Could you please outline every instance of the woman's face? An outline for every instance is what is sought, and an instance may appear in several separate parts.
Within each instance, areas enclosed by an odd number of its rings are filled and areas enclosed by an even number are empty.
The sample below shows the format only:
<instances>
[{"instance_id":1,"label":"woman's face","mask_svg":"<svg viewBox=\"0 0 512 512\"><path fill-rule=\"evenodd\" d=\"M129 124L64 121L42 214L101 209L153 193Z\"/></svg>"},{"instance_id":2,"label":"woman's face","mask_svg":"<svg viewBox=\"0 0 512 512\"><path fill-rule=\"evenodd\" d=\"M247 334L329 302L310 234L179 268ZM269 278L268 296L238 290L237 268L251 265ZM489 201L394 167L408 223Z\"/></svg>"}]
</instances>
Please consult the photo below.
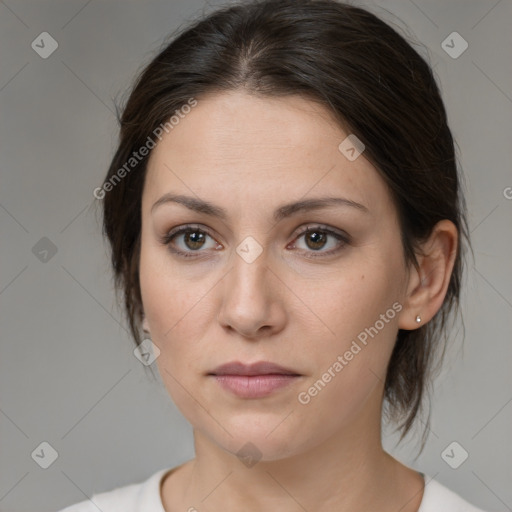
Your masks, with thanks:
<instances>
[{"instance_id":1,"label":"woman's face","mask_svg":"<svg viewBox=\"0 0 512 512\"><path fill-rule=\"evenodd\" d=\"M275 460L304 452L335 436L357 432L359 436L379 431L383 384L407 287L407 268L404 262L397 214L384 181L365 157L350 149L346 134L321 106L299 97L259 98L238 91L206 96L156 145L149 160L142 204L140 282L147 327L160 354L156 362L169 394L196 430L221 447L235 454L250 441L262 454L262 460ZM266 361L287 369L296 376L268 375L259 377L223 376L219 366L236 361L245 365ZM166 194L182 197L176 201L171 199L154 204ZM189 232L174 235L173 230L189 227ZM255 373L276 372L259 368Z\"/></svg>"}]
</instances>

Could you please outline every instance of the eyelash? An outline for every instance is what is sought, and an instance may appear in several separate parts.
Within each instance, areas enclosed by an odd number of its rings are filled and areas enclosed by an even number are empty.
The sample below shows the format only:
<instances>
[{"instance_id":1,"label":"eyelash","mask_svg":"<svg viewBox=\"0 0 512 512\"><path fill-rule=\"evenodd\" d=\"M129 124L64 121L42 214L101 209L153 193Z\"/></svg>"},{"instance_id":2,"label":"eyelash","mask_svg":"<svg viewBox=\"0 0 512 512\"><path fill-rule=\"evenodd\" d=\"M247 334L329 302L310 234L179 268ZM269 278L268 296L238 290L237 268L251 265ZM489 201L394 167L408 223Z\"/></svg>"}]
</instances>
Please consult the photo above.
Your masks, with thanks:
<instances>
[{"instance_id":1,"label":"eyelash","mask_svg":"<svg viewBox=\"0 0 512 512\"><path fill-rule=\"evenodd\" d=\"M304 256L311 259L331 256L337 253L343 249L345 245L350 243L350 239L349 235L339 233L325 226L319 225L309 225L302 231L295 235L294 241L303 236L311 232L319 232L323 234L332 236L342 243L337 247L328 251L305 251L310 254ZM193 225L185 225L172 230L159 239L161 243L167 246L172 253L184 258L196 258L201 257L198 253L206 251L182 251L174 248L170 245L174 238L182 234L197 232L205 234L215 240L212 234L206 229Z\"/></svg>"}]
</instances>

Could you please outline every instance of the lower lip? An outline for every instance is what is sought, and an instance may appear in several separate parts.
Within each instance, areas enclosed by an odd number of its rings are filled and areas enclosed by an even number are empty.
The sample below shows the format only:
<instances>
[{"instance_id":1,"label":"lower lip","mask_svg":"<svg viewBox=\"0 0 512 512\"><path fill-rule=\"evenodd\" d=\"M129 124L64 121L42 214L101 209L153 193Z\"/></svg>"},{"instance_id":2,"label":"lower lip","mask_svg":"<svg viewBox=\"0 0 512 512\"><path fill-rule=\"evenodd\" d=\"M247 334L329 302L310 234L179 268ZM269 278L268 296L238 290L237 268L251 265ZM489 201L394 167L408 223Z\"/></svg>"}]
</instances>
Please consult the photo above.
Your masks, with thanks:
<instances>
[{"instance_id":1,"label":"lower lip","mask_svg":"<svg viewBox=\"0 0 512 512\"><path fill-rule=\"evenodd\" d=\"M265 375L246 376L242 375L214 375L216 381L225 389L230 391L241 398L259 398L267 396L277 390L287 386L300 377L297 375L269 374Z\"/></svg>"}]
</instances>

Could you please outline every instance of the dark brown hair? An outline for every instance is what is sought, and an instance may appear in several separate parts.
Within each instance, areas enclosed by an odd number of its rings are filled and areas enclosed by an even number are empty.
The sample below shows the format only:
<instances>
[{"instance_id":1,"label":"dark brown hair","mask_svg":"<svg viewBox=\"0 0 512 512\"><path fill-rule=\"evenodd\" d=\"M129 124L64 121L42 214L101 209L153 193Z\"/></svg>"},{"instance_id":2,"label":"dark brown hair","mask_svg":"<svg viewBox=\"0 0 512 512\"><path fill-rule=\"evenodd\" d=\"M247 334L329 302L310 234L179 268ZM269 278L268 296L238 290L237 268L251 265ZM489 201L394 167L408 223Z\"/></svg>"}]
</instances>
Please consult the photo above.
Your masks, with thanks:
<instances>
[{"instance_id":1,"label":"dark brown hair","mask_svg":"<svg viewBox=\"0 0 512 512\"><path fill-rule=\"evenodd\" d=\"M394 420L402 431L401 439L407 434L421 409L431 381L436 354L444 353L450 314L458 310L462 270L462 248L468 235L453 142L444 106L430 67L405 39L387 24L366 10L331 0L264 0L228 6L194 23L177 34L140 74L120 116L120 141L104 182L108 184L138 149L145 145L154 132L192 98L199 100L203 94L241 89L250 94L273 97L299 94L326 107L345 129L356 135L366 146L365 155L381 173L391 192L398 212L406 261L415 265L418 243L429 236L435 224L444 218L452 221L458 229L460 238L455 265L443 306L431 321L416 330L399 332L389 364L385 384L385 416ZM124 291L124 304L134 341L140 344L142 305L139 278L141 219L141 200L148 154L103 195L103 229L110 242L116 289Z\"/></svg>"}]
</instances>

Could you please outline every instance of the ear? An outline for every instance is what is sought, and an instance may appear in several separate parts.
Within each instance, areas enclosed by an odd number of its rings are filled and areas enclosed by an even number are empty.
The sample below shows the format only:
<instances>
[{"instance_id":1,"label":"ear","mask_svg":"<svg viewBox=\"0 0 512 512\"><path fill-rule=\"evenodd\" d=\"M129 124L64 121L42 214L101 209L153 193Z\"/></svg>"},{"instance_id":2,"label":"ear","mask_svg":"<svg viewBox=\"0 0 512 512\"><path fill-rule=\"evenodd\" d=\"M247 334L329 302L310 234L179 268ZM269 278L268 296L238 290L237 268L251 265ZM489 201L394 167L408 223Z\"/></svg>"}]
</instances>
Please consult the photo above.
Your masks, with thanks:
<instances>
[{"instance_id":1,"label":"ear","mask_svg":"<svg viewBox=\"0 0 512 512\"><path fill-rule=\"evenodd\" d=\"M400 329L413 330L422 326L433 318L442 305L448 288L457 252L458 240L458 232L454 224L448 220L442 220L435 225L429 238L420 245L420 249L417 254L418 267L411 266L403 308L400 314L398 325ZM418 316L421 320L417 321Z\"/></svg>"},{"instance_id":2,"label":"ear","mask_svg":"<svg viewBox=\"0 0 512 512\"><path fill-rule=\"evenodd\" d=\"M144 313L142 313L142 327L144 332L148 334L150 333L149 326L147 320L147 319Z\"/></svg>"}]
</instances>

